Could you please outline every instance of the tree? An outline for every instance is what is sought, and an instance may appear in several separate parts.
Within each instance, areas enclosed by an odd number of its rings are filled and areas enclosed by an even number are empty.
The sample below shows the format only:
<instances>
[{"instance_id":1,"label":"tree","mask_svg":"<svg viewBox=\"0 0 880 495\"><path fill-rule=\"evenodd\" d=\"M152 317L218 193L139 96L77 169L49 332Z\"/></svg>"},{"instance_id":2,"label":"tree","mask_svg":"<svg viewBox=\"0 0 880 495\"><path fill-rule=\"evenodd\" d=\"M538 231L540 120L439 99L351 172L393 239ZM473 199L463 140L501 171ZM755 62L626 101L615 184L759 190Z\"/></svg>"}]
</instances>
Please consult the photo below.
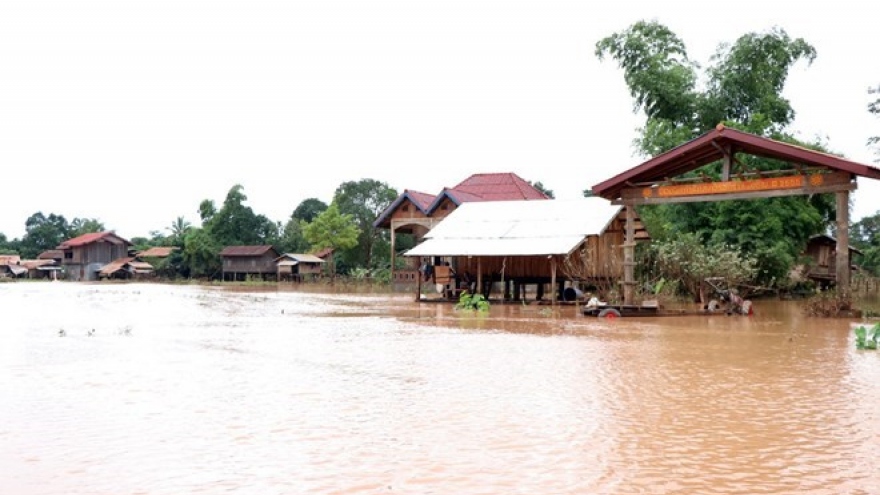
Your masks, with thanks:
<instances>
[{"instance_id":1,"label":"tree","mask_svg":"<svg viewBox=\"0 0 880 495\"><path fill-rule=\"evenodd\" d=\"M214 277L221 269L219 254L221 248L207 229L192 228L184 237L184 246L182 257L184 268L193 277Z\"/></svg>"},{"instance_id":2,"label":"tree","mask_svg":"<svg viewBox=\"0 0 880 495\"><path fill-rule=\"evenodd\" d=\"M97 219L81 218L74 218L69 227L71 237L75 237L89 233L94 233L106 231L104 224Z\"/></svg>"},{"instance_id":3,"label":"tree","mask_svg":"<svg viewBox=\"0 0 880 495\"><path fill-rule=\"evenodd\" d=\"M873 215L865 217L851 226L849 231L850 235L850 242L852 246L862 251L863 255L861 258L861 267L866 270L875 275L880 275L880 211Z\"/></svg>"},{"instance_id":4,"label":"tree","mask_svg":"<svg viewBox=\"0 0 880 495\"><path fill-rule=\"evenodd\" d=\"M43 251L55 248L65 240L71 237L71 231L70 226L63 215L50 214L46 217L41 211L29 216L25 223L26 231L20 243L20 253L23 258L31 259L35 258Z\"/></svg>"},{"instance_id":5,"label":"tree","mask_svg":"<svg viewBox=\"0 0 880 495\"><path fill-rule=\"evenodd\" d=\"M6 234L0 233L0 254L17 254L19 241L17 239L12 241L7 240Z\"/></svg>"},{"instance_id":6,"label":"tree","mask_svg":"<svg viewBox=\"0 0 880 495\"><path fill-rule=\"evenodd\" d=\"M389 234L388 230L375 228L372 223L398 196L397 191L385 183L372 179L363 179L359 181L351 181L342 183L336 190L333 201L337 206L340 213L351 215L360 231L357 246L343 252L344 261L350 266L358 266L372 269L374 260L374 254L379 243L385 245L379 249L386 252L390 245Z\"/></svg>"},{"instance_id":7,"label":"tree","mask_svg":"<svg viewBox=\"0 0 880 495\"><path fill-rule=\"evenodd\" d=\"M539 181L533 182L529 181L530 185L550 198L553 199L555 198L553 190L548 189Z\"/></svg>"},{"instance_id":8,"label":"tree","mask_svg":"<svg viewBox=\"0 0 880 495\"><path fill-rule=\"evenodd\" d=\"M301 220L307 223L312 222L317 216L328 208L327 204L315 198L309 198L304 200L297 206L292 215L292 218Z\"/></svg>"},{"instance_id":9,"label":"tree","mask_svg":"<svg viewBox=\"0 0 880 495\"><path fill-rule=\"evenodd\" d=\"M868 104L868 109L869 113L880 116L880 97L879 97ZM876 146L880 141L880 136L873 136L868 139L868 146ZM880 95L880 84L875 88L869 88L868 93L871 94L876 94ZM878 157L876 161L880 161L880 147L876 147L875 152Z\"/></svg>"},{"instance_id":10,"label":"tree","mask_svg":"<svg viewBox=\"0 0 880 495\"><path fill-rule=\"evenodd\" d=\"M208 216L209 219L205 225L210 234L220 246L241 245L256 245L271 244L278 240L278 230L276 224L263 215L258 215L248 206L243 205L247 198L243 190L243 186L237 184L230 189L222 206L219 210ZM209 200L204 200L201 205L212 204ZM210 213L210 207L206 207L208 213Z\"/></svg>"},{"instance_id":11,"label":"tree","mask_svg":"<svg viewBox=\"0 0 880 495\"><path fill-rule=\"evenodd\" d=\"M729 45L721 45L701 76L706 82L704 91L697 88L698 65L689 60L684 42L665 26L655 22L641 21L621 32L600 40L596 46L596 55L601 59L609 57L617 62L634 99L634 110L644 112L646 120L636 143L640 152L648 156L660 154L701 135L722 122L731 127L816 149L822 149L821 143L801 143L785 132L796 114L782 92L790 69L798 61L812 62L816 55L815 49L802 39L792 39L783 30L775 28L765 33L748 33ZM639 208L640 213L654 239L672 239L693 231L704 244L727 244L758 260L759 282L770 283L787 276L790 266L805 246L809 236L824 231L834 217L832 195L818 195L811 198L794 197L757 200L678 204ZM779 162L744 155L737 159L750 168L760 170L779 169ZM714 163L696 172L717 178L720 174L720 164Z\"/></svg>"},{"instance_id":12,"label":"tree","mask_svg":"<svg viewBox=\"0 0 880 495\"><path fill-rule=\"evenodd\" d=\"M200 203L198 212L203 226L207 224L213 217L216 213L217 209L213 201L214 200L206 199Z\"/></svg>"},{"instance_id":13,"label":"tree","mask_svg":"<svg viewBox=\"0 0 880 495\"><path fill-rule=\"evenodd\" d=\"M178 216L172 223L168 230L172 233L168 239L168 241L175 246L182 247L184 242L185 236L192 227L192 225L181 216Z\"/></svg>"},{"instance_id":14,"label":"tree","mask_svg":"<svg viewBox=\"0 0 880 495\"><path fill-rule=\"evenodd\" d=\"M278 243L279 249L283 252L298 253L302 253L309 250L309 243L304 234L304 226L308 224L303 220L301 220L292 216L284 226L281 237Z\"/></svg>"},{"instance_id":15,"label":"tree","mask_svg":"<svg viewBox=\"0 0 880 495\"><path fill-rule=\"evenodd\" d=\"M358 244L358 238L360 231L352 215L341 213L337 205L334 201L327 209L315 218L313 222L305 225L304 230L305 237L315 249L331 248L335 250L343 250L350 249ZM336 273L334 265L330 270Z\"/></svg>"},{"instance_id":16,"label":"tree","mask_svg":"<svg viewBox=\"0 0 880 495\"><path fill-rule=\"evenodd\" d=\"M718 243L705 244L694 234L685 234L677 238L653 243L650 249L650 256L653 261L654 276L659 277L668 282L678 282L691 296L699 296L701 302L706 304L703 281L709 277L722 277L732 287L752 281L756 274L757 260L744 254L735 248Z\"/></svg>"}]
</instances>

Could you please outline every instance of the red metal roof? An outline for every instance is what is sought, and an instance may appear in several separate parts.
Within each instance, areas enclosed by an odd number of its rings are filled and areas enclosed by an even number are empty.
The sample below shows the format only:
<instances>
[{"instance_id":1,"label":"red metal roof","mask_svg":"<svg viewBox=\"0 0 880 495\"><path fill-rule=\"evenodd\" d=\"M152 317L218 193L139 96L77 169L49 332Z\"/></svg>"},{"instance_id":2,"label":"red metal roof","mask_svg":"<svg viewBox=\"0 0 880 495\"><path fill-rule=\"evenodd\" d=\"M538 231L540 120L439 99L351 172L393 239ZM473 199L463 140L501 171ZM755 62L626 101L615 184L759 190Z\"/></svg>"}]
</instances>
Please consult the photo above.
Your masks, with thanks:
<instances>
[{"instance_id":1,"label":"red metal roof","mask_svg":"<svg viewBox=\"0 0 880 495\"><path fill-rule=\"evenodd\" d=\"M274 251L274 247L270 245L259 245L257 246L229 246L223 249L220 253L221 256L235 257L240 256L246 257L253 256L261 256L270 251L270 250ZM275 257L277 257L279 253L275 252Z\"/></svg>"},{"instance_id":2,"label":"red metal roof","mask_svg":"<svg viewBox=\"0 0 880 495\"><path fill-rule=\"evenodd\" d=\"M474 174L452 188L453 193L462 193L474 196L484 201L550 199L544 194L526 181L514 173L488 173L484 174Z\"/></svg>"},{"instance_id":3,"label":"red metal roof","mask_svg":"<svg viewBox=\"0 0 880 495\"><path fill-rule=\"evenodd\" d=\"M445 188L435 199L428 211L430 215L438 208L444 197L447 197L457 205L466 202L483 201L545 200L550 198L514 173L488 173L484 174L474 174L452 188Z\"/></svg>"},{"instance_id":4,"label":"red metal roof","mask_svg":"<svg viewBox=\"0 0 880 495\"><path fill-rule=\"evenodd\" d=\"M618 198L628 183L645 183L679 175L693 170L705 165L722 159L724 155L722 149L727 146L732 146L734 152L742 152L758 156L811 166L824 167L874 179L880 179L880 169L825 153L778 141L719 125L713 130L703 135L664 153L656 156L637 166L592 187L594 194L613 200Z\"/></svg>"},{"instance_id":5,"label":"red metal roof","mask_svg":"<svg viewBox=\"0 0 880 495\"><path fill-rule=\"evenodd\" d=\"M478 201L534 200L551 199L514 173L485 173L472 175L452 188L445 188L437 196L410 190L406 190L380 214L373 223L373 227L389 227L392 213L399 207L403 200L408 199L424 213L429 216L434 212L444 198L448 198L458 206L463 202Z\"/></svg>"},{"instance_id":6,"label":"red metal roof","mask_svg":"<svg viewBox=\"0 0 880 495\"><path fill-rule=\"evenodd\" d=\"M433 201L436 196L429 194L417 191L409 190L405 190L404 194L408 195L409 199L417 206L423 211L427 210Z\"/></svg>"},{"instance_id":7,"label":"red metal roof","mask_svg":"<svg viewBox=\"0 0 880 495\"><path fill-rule=\"evenodd\" d=\"M130 245L132 243L125 239L120 237L111 231L104 231L106 232L88 233L65 241L56 249L68 249L88 244L102 240L108 240L112 243L115 239L119 243Z\"/></svg>"}]
</instances>

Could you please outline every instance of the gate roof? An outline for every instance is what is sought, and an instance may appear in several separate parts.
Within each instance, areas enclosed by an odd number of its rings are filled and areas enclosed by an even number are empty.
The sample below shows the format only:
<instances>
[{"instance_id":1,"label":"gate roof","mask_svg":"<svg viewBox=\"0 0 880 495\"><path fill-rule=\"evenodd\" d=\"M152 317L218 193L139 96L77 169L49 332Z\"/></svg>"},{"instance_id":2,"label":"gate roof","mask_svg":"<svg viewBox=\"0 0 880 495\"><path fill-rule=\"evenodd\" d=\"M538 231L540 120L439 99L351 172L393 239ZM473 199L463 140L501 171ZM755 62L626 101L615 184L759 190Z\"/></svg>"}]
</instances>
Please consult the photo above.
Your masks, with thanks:
<instances>
[{"instance_id":1,"label":"gate roof","mask_svg":"<svg viewBox=\"0 0 880 495\"><path fill-rule=\"evenodd\" d=\"M724 157L726 147L734 153L741 152L757 156L789 162L812 167L823 167L874 179L880 179L880 169L833 155L809 149L726 127L720 123L716 128L701 136L646 161L639 165L596 185L592 189L595 195L612 200L619 198L622 190L633 185L660 181L689 172L707 164L720 160Z\"/></svg>"}]
</instances>

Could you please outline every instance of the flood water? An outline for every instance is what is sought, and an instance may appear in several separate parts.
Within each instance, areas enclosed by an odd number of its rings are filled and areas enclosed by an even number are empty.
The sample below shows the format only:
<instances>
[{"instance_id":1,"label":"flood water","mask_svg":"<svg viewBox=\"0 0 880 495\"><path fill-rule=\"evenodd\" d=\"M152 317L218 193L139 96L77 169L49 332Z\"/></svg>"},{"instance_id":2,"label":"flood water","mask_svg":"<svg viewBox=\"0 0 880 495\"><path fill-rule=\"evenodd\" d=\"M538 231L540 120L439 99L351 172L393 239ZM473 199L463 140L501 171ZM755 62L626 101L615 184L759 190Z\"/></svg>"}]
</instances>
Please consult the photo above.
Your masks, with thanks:
<instances>
[{"instance_id":1,"label":"flood water","mask_svg":"<svg viewBox=\"0 0 880 495\"><path fill-rule=\"evenodd\" d=\"M246 291L209 287L138 284L6 283L0 291L0 493L17 495L56 494L621 494L650 493L799 494L880 493L880 353L854 349L851 320L805 319L797 302L759 301L753 318L724 316L602 320L577 316L574 309L495 304L487 316L458 313L449 305L413 303L411 296L281 291Z\"/></svg>"}]
</instances>

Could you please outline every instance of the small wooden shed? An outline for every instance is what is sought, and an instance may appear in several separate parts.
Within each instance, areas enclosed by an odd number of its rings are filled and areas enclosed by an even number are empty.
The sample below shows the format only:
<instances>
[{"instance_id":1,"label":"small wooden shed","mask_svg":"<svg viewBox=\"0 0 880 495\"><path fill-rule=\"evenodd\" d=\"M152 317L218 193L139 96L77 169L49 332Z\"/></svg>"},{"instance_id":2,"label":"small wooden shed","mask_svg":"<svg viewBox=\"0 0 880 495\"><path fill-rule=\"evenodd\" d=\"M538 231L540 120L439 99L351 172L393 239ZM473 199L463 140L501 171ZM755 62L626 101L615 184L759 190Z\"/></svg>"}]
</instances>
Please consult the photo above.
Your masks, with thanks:
<instances>
[{"instance_id":1,"label":"small wooden shed","mask_svg":"<svg viewBox=\"0 0 880 495\"><path fill-rule=\"evenodd\" d=\"M805 271L805 276L823 286L830 286L836 282L836 273L837 257L836 253L837 245L837 240L831 236L826 234L814 235L809 240L804 255L808 258L810 262ZM853 254L862 254L857 248L850 246L847 261L851 271L853 264Z\"/></svg>"},{"instance_id":2,"label":"small wooden shed","mask_svg":"<svg viewBox=\"0 0 880 495\"><path fill-rule=\"evenodd\" d=\"M275 263L277 268L277 276L279 281L286 280L293 282L300 282L316 278L321 275L325 262L326 261L312 254L286 253L275 259Z\"/></svg>"}]
</instances>

